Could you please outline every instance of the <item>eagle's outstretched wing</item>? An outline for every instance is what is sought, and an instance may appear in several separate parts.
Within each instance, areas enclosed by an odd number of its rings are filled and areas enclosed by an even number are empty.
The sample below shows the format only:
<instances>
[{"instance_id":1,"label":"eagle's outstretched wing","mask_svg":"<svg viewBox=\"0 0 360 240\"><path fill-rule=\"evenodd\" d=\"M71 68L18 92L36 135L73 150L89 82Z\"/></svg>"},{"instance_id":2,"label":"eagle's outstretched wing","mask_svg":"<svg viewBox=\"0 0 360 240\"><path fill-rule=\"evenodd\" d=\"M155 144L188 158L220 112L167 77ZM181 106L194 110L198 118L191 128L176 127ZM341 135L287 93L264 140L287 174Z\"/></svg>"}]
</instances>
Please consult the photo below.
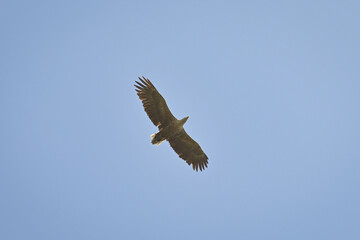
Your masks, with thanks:
<instances>
[{"instance_id":1,"label":"eagle's outstretched wing","mask_svg":"<svg viewBox=\"0 0 360 240\"><path fill-rule=\"evenodd\" d=\"M164 99L149 80L144 77L141 78L139 77L140 82L136 81L138 85L134 85L136 88L137 94L142 102L145 110L147 114L155 126L158 126L160 130L167 126L170 122L176 119L171 112L168 107Z\"/></svg>"},{"instance_id":2,"label":"eagle's outstretched wing","mask_svg":"<svg viewBox=\"0 0 360 240\"><path fill-rule=\"evenodd\" d=\"M179 134L176 135L169 139L168 140L171 146L178 155L187 162L188 165L192 164L193 169L197 171L200 169L200 171L204 170L208 163L208 158L204 152L202 150L199 144L188 135L185 131L186 130L181 130Z\"/></svg>"}]
</instances>

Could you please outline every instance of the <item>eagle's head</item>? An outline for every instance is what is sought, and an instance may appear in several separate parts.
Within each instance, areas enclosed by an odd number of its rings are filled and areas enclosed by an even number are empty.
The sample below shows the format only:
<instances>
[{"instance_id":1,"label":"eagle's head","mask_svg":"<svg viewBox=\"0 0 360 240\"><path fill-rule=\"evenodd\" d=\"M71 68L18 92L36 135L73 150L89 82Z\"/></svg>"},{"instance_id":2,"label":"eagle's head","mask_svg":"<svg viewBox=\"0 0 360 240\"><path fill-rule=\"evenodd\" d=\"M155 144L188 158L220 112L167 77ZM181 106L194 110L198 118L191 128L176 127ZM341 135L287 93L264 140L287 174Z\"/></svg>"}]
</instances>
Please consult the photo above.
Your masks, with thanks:
<instances>
[{"instance_id":1,"label":"eagle's head","mask_svg":"<svg viewBox=\"0 0 360 240\"><path fill-rule=\"evenodd\" d=\"M184 125L187 120L188 120L189 116L186 117L180 120L181 124Z\"/></svg>"}]
</instances>

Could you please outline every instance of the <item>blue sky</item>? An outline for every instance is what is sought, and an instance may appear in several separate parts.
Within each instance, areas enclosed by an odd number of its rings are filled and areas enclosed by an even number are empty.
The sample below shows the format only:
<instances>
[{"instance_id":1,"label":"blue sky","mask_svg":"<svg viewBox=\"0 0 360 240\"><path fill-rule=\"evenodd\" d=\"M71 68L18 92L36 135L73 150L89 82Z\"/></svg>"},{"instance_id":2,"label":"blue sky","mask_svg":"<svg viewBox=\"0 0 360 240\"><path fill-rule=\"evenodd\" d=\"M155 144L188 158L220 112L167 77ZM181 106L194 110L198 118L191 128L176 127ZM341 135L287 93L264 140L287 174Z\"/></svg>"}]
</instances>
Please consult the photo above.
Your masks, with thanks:
<instances>
[{"instance_id":1,"label":"blue sky","mask_svg":"<svg viewBox=\"0 0 360 240\"><path fill-rule=\"evenodd\" d=\"M0 6L1 43L0 48L0 239L297 239L360 239L360 207L360 106L360 1L305 1L1 1ZM190 116L184 128L198 142L209 157L209 168L202 172L195 172L175 154L166 142L157 147L150 144L150 135L157 131L146 115L133 87L134 82L141 74L150 79L164 97L176 118Z\"/></svg>"}]
</instances>

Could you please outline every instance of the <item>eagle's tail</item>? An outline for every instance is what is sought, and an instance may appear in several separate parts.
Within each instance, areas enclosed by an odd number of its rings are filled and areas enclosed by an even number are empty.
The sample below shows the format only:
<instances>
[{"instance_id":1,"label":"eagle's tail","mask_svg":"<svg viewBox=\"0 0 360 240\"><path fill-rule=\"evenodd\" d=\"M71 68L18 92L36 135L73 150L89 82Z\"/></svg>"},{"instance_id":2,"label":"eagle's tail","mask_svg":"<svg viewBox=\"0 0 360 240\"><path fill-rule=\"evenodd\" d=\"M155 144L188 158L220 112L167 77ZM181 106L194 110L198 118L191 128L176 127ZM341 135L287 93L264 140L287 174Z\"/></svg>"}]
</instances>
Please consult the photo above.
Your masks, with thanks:
<instances>
[{"instance_id":1,"label":"eagle's tail","mask_svg":"<svg viewBox=\"0 0 360 240\"><path fill-rule=\"evenodd\" d=\"M165 139L158 138L161 137L157 134L159 133L155 133L151 135L151 143L156 145L160 145Z\"/></svg>"}]
</instances>

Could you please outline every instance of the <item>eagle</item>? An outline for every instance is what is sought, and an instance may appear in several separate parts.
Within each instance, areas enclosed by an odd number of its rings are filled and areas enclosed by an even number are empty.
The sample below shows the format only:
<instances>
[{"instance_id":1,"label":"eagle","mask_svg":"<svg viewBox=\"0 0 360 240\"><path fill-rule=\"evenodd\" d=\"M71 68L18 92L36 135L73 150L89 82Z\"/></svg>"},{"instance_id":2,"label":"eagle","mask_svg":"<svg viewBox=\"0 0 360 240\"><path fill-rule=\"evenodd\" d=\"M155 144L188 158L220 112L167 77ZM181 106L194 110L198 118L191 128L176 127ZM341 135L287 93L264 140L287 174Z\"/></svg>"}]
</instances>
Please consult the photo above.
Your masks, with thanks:
<instances>
[{"instance_id":1,"label":"eagle","mask_svg":"<svg viewBox=\"0 0 360 240\"><path fill-rule=\"evenodd\" d=\"M136 81L135 85L137 94L142 102L145 111L154 125L158 127L159 131L151 135L151 144L160 145L165 140L167 140L172 148L177 153L179 157L186 161L188 165L192 164L193 170L200 171L204 170L208 163L208 158L201 148L200 145L187 134L183 127L189 116L185 117L180 120L174 117L167 105L165 100L150 81L144 77L138 79L141 81Z\"/></svg>"}]
</instances>

